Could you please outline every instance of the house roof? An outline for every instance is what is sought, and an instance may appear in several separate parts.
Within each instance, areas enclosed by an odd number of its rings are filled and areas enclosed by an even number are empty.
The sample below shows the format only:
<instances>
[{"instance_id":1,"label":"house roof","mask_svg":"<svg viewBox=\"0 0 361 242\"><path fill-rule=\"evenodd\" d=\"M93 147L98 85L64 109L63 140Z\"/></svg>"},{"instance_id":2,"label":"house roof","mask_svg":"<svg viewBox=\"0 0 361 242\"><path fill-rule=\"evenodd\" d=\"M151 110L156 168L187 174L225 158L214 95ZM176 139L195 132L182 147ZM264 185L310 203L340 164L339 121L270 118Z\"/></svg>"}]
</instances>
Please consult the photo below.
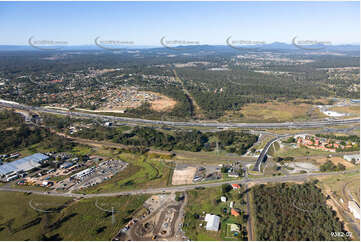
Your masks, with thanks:
<instances>
[{"instance_id":1,"label":"house roof","mask_svg":"<svg viewBox=\"0 0 361 242\"><path fill-rule=\"evenodd\" d=\"M240 186L239 184L232 184L233 189L234 188L238 188L239 190Z\"/></svg>"},{"instance_id":2,"label":"house roof","mask_svg":"<svg viewBox=\"0 0 361 242\"><path fill-rule=\"evenodd\" d=\"M231 211L231 215L235 216L239 216L240 215L238 211L232 208Z\"/></svg>"}]
</instances>

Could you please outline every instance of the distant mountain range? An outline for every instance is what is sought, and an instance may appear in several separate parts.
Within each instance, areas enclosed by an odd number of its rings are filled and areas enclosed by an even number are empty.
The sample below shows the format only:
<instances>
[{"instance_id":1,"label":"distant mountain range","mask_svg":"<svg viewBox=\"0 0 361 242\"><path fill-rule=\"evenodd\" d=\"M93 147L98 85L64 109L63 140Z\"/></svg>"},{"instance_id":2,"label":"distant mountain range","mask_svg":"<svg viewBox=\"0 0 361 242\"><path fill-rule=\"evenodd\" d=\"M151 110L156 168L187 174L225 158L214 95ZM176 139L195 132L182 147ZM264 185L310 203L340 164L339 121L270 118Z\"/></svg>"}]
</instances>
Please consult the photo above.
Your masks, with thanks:
<instances>
[{"instance_id":1,"label":"distant mountain range","mask_svg":"<svg viewBox=\"0 0 361 242\"><path fill-rule=\"evenodd\" d=\"M259 50L299 50L301 49L295 46L296 45L279 42L275 42L268 44L250 45L246 45L240 46L234 45L233 49L248 50L256 49ZM310 51L314 50L323 51L360 51L360 45L355 44L333 45L325 45L319 44L317 45L313 45L307 50ZM187 51L224 51L232 49L231 47L227 45L190 45L186 46L179 46L169 48L171 49L177 49ZM96 50L105 50L95 45L67 45L65 46L57 46L55 50L72 51L79 50L77 51ZM40 50L41 45L39 49L33 47L29 45L0 45L0 51L33 51ZM166 49L168 49L162 46L156 46L134 45L125 45L120 49L125 50L140 50L144 49L157 51Z\"/></svg>"}]
</instances>

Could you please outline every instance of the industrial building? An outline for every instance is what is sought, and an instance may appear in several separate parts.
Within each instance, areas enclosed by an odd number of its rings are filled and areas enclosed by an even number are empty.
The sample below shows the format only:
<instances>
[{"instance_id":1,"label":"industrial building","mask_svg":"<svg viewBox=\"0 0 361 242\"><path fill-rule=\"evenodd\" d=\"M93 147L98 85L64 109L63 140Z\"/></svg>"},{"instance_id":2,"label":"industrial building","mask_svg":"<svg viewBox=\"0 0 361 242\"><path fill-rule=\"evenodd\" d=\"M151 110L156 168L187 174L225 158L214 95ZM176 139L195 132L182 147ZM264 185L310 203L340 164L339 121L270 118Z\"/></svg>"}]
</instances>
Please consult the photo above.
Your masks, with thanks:
<instances>
[{"instance_id":1,"label":"industrial building","mask_svg":"<svg viewBox=\"0 0 361 242\"><path fill-rule=\"evenodd\" d=\"M84 178L84 177L89 175L94 172L95 168L93 167L89 168L88 168L75 174L70 177L73 179L80 179Z\"/></svg>"},{"instance_id":2,"label":"industrial building","mask_svg":"<svg viewBox=\"0 0 361 242\"><path fill-rule=\"evenodd\" d=\"M74 165L72 162L64 162L61 166L60 164L60 168L65 169L66 169Z\"/></svg>"},{"instance_id":3,"label":"industrial building","mask_svg":"<svg viewBox=\"0 0 361 242\"><path fill-rule=\"evenodd\" d=\"M206 213L205 220L207 222L206 226L206 230L211 231L218 231L219 229L220 217L215 215L207 214Z\"/></svg>"},{"instance_id":4,"label":"industrial building","mask_svg":"<svg viewBox=\"0 0 361 242\"><path fill-rule=\"evenodd\" d=\"M39 153L35 153L35 154L16 160L12 162L7 163L0 165L0 177L7 176L10 174L15 174L21 172L26 172L33 169L41 166L42 162L43 162L48 159L49 159L49 156Z\"/></svg>"}]
</instances>

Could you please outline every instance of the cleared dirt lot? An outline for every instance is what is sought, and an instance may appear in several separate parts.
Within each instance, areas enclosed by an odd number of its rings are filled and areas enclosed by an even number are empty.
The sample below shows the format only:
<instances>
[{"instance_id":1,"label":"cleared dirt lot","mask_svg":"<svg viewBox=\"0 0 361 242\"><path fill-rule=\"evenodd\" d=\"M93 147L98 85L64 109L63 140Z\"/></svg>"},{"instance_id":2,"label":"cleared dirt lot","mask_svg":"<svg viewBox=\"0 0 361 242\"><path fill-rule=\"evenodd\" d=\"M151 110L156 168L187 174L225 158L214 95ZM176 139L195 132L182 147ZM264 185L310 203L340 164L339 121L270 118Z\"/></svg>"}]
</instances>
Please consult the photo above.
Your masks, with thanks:
<instances>
[{"instance_id":1,"label":"cleared dirt lot","mask_svg":"<svg viewBox=\"0 0 361 242\"><path fill-rule=\"evenodd\" d=\"M290 167L294 169L289 171L291 173L299 173L300 171L315 172L319 171L319 168L311 163L309 162L292 162L288 164L288 167Z\"/></svg>"},{"instance_id":2,"label":"cleared dirt lot","mask_svg":"<svg viewBox=\"0 0 361 242\"><path fill-rule=\"evenodd\" d=\"M172 179L172 185L176 185L191 184L193 183L193 179L197 169L196 167L193 167L181 164L177 164L176 168L174 171Z\"/></svg>"},{"instance_id":3,"label":"cleared dirt lot","mask_svg":"<svg viewBox=\"0 0 361 242\"><path fill-rule=\"evenodd\" d=\"M168 111L172 110L177 103L175 100L163 95L161 95L158 93L154 93L150 92L153 94L158 96L160 98L156 100L150 102L151 106L152 109L156 111Z\"/></svg>"}]
</instances>

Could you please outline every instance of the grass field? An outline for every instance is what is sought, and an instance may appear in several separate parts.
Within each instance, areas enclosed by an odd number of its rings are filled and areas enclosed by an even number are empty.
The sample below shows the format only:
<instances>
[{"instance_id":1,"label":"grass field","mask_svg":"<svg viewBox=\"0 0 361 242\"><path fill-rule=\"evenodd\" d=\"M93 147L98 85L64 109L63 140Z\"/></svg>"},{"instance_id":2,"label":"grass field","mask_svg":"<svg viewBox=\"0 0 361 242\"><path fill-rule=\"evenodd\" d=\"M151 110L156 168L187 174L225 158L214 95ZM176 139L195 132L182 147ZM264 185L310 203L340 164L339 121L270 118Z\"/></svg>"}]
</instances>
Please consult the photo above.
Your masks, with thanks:
<instances>
[{"instance_id":1,"label":"grass field","mask_svg":"<svg viewBox=\"0 0 361 242\"><path fill-rule=\"evenodd\" d=\"M297 121L301 121L315 119L325 117L317 108L310 104L295 104L291 102L288 103L284 102L267 102L269 103L259 104L254 103L245 105L240 111L233 113L229 113L220 119L223 121L230 120L240 122L276 122ZM242 117L239 115L242 114Z\"/></svg>"},{"instance_id":2,"label":"grass field","mask_svg":"<svg viewBox=\"0 0 361 242\"><path fill-rule=\"evenodd\" d=\"M123 153L116 156L120 159L124 161L129 163L126 169L118 173L111 179L95 186L81 191L81 193L88 193L111 192L120 191L141 188L160 187L167 186L172 169L168 165L161 161L156 159L148 159L144 156L136 155L128 153Z\"/></svg>"},{"instance_id":3,"label":"grass field","mask_svg":"<svg viewBox=\"0 0 361 242\"><path fill-rule=\"evenodd\" d=\"M358 105L354 105L356 106L349 106L337 107L333 107L328 110L333 111L334 111L342 113L347 113L352 115L353 116L360 116L360 106Z\"/></svg>"},{"instance_id":4,"label":"grass field","mask_svg":"<svg viewBox=\"0 0 361 242\"><path fill-rule=\"evenodd\" d=\"M241 225L241 232L246 233L246 222L242 220L246 206L245 197L241 199L239 198L240 194L235 191L231 191L225 195L228 197L226 204L220 201L220 196L222 196L222 190L219 186L218 188L212 188L201 190L193 190L188 192L188 203L185 209L185 216L183 229L188 237L192 240L201 240L205 241L214 240L243 240L239 237L228 238L227 233L227 224L234 223ZM205 230L206 223L204 220L204 216L208 213L214 214L221 217L221 223L219 232ZM229 214L230 209L229 206L230 201L235 201L234 207L238 208L242 211L240 217L234 217ZM224 213L226 207L228 211ZM202 227L198 225L202 223Z\"/></svg>"},{"instance_id":5,"label":"grass field","mask_svg":"<svg viewBox=\"0 0 361 242\"><path fill-rule=\"evenodd\" d=\"M354 198L360 203L360 173L356 171L356 172L349 173L343 174L338 174L334 176L329 176L319 177L318 180L320 181L318 184L321 188L330 191L333 195L338 200L341 198L346 199L343 193L343 188L345 184L347 184L347 188L351 193Z\"/></svg>"},{"instance_id":6,"label":"grass field","mask_svg":"<svg viewBox=\"0 0 361 242\"><path fill-rule=\"evenodd\" d=\"M293 157L300 156L314 156L323 155L327 156L329 154L335 154L335 153L318 150L314 150L303 147L299 147L295 148L287 147L285 146L273 154L273 156L278 156L282 157L293 156Z\"/></svg>"},{"instance_id":7,"label":"grass field","mask_svg":"<svg viewBox=\"0 0 361 242\"><path fill-rule=\"evenodd\" d=\"M104 240L109 240L113 238L119 230L141 206L148 196L144 195L138 196L126 196L107 198L98 198L98 205L101 204L101 208L109 209L112 205L115 210L115 223L112 224L111 213L106 212L99 209L95 206L96 199L85 199L78 201L74 201L68 198L55 197L32 195L27 195L23 193L18 193L0 192L0 204L1 208L0 223L0 240ZM30 201L33 207L47 211L49 209L64 206L60 211L52 213L45 213L36 211L28 205Z\"/></svg>"},{"instance_id":8,"label":"grass field","mask_svg":"<svg viewBox=\"0 0 361 242\"><path fill-rule=\"evenodd\" d=\"M174 158L177 163L194 164L214 164L212 165L219 164L228 164L239 160L239 155L235 154L229 154L224 151L220 151L218 154L214 151L210 152L203 152L205 151L198 152L194 152L177 150L175 151L176 155ZM252 161L255 159L253 158L248 158L246 157L241 159L248 161Z\"/></svg>"}]
</instances>

